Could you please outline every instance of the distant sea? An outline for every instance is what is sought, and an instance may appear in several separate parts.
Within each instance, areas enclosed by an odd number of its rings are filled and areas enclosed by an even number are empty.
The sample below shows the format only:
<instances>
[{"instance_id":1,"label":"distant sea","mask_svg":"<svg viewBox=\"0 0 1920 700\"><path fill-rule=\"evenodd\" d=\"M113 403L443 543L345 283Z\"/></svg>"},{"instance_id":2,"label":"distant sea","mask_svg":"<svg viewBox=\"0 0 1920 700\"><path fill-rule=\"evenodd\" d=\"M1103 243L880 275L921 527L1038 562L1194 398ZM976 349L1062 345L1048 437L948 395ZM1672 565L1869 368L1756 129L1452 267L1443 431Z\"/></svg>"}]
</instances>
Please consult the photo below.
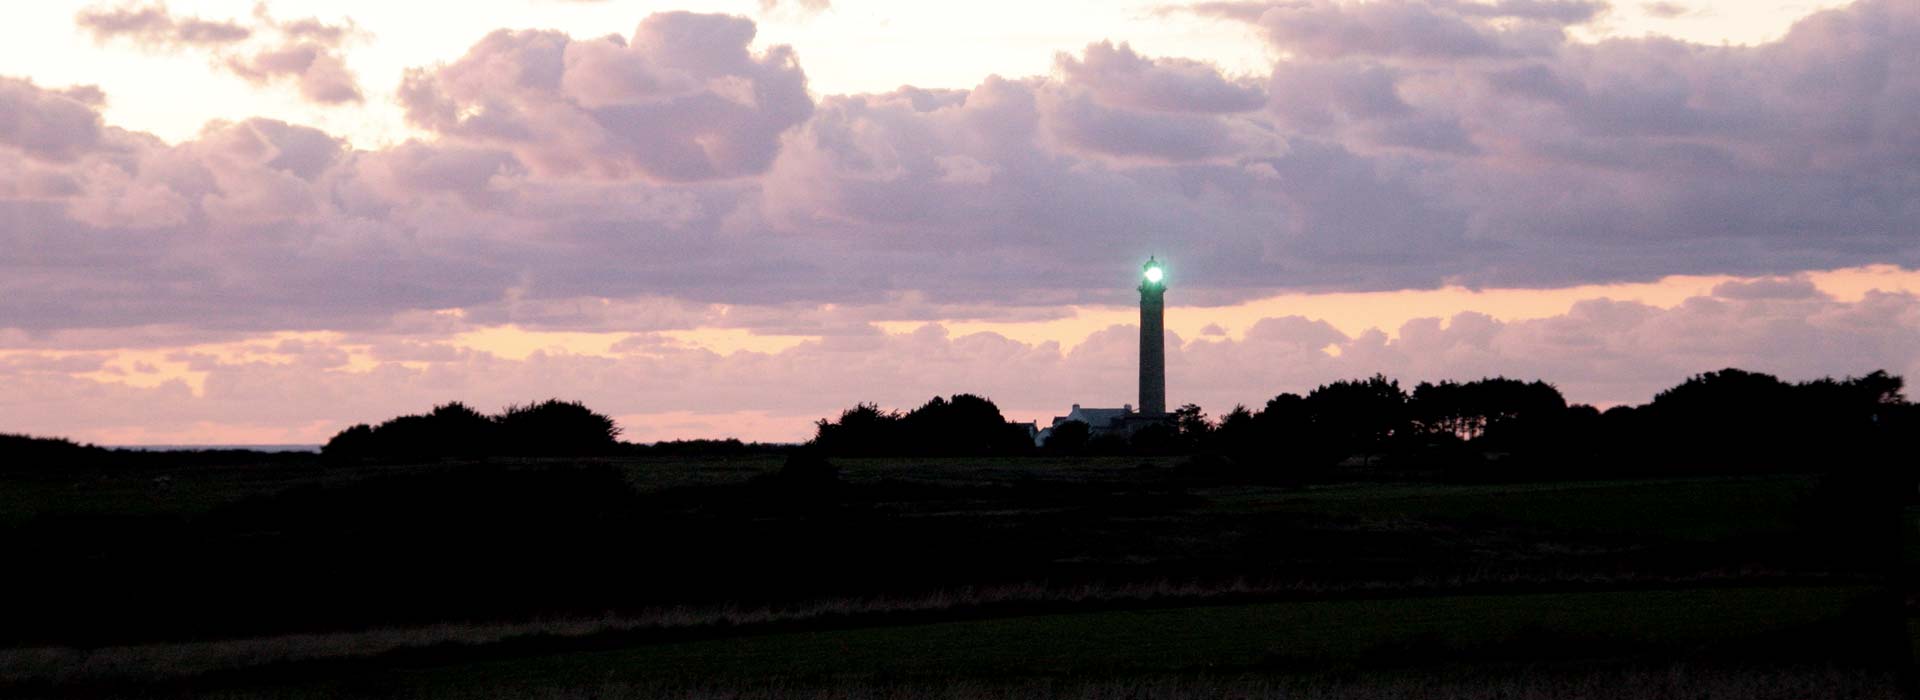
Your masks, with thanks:
<instances>
[{"instance_id":1,"label":"distant sea","mask_svg":"<svg viewBox=\"0 0 1920 700\"><path fill-rule=\"evenodd\" d=\"M156 445L102 445L110 449L153 452L182 451L243 450L249 451L275 453L303 452L310 453L318 453L322 446L315 444L158 444Z\"/></svg>"}]
</instances>

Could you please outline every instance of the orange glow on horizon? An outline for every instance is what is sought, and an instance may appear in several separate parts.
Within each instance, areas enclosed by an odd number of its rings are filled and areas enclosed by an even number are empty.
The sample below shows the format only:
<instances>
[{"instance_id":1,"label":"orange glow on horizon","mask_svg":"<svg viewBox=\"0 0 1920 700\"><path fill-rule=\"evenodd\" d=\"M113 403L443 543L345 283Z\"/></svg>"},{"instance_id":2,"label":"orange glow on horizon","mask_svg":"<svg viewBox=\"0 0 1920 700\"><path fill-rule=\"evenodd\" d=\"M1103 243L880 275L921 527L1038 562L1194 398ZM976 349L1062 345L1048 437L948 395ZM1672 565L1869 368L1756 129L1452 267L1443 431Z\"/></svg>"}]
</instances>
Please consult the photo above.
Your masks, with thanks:
<instances>
[{"instance_id":1,"label":"orange glow on horizon","mask_svg":"<svg viewBox=\"0 0 1920 700\"><path fill-rule=\"evenodd\" d=\"M1324 321L1351 337L1376 329L1393 336L1406 321L1475 311L1505 322L1563 315L1578 301L1604 298L1671 308L1690 298L1708 296L1722 283L1760 279L1718 275L1669 277L1656 282L1581 286L1552 289L1444 289L1383 292L1284 295L1221 307L1183 307L1176 302L1168 311L1167 328L1182 341L1201 339L1203 327L1216 325L1237 340L1261 318L1292 316ZM94 369L67 373L70 377L147 389L178 383L196 399L205 396L210 364L309 362L316 371L362 373L393 366L424 370L431 362L377 358L368 346L354 344L338 331L273 332L241 341L175 347L74 350L0 347L0 361L105 356ZM703 350L724 356L742 352L776 355L819 338L793 335L760 335L747 328L700 328L652 332L534 331L507 325L480 327L425 341L521 361L538 352L618 358L648 350L618 347L621 342L651 335L673 350ZM1137 322L1137 310L1130 307L1075 307L1071 316L1050 321L1004 322L966 320L881 322L874 324L889 334L907 334L933 323L944 327L952 337L989 332L1032 345L1056 342L1063 352L1085 342L1089 335L1116 325L1131 326ZM752 440L797 440L812 418L788 426L791 417L742 410L731 414L674 412L625 417L622 424L651 426L629 437L646 440L729 435ZM315 424L295 427L197 424L174 432L127 427L74 432L70 437L107 444L226 444L319 442L341 426ZM1920 294L1920 272L1889 264L1797 274L1834 301L1856 302L1873 292ZM1009 415L1035 415L1039 412L1010 410ZM715 432L717 426L737 426L732 430Z\"/></svg>"}]
</instances>

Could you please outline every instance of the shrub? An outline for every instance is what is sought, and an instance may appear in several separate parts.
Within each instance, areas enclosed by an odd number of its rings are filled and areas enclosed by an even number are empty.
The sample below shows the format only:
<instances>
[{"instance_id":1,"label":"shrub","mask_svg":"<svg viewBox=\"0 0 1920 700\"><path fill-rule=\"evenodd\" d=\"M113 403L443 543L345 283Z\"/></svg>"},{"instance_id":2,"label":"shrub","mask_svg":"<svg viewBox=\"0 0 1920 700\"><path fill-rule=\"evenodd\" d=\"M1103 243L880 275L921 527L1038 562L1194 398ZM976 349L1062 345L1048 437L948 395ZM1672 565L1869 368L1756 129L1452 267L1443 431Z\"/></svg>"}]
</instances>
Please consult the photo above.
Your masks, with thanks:
<instances>
[{"instance_id":1,"label":"shrub","mask_svg":"<svg viewBox=\"0 0 1920 700\"><path fill-rule=\"evenodd\" d=\"M425 414L400 416L374 426L359 424L335 434L321 450L327 459L423 459L483 457L493 455L540 456L578 456L612 454L621 450L617 439L620 429L610 418L591 411L582 404L551 399L543 403L510 406L496 416L486 416L458 401L442 405Z\"/></svg>"},{"instance_id":2,"label":"shrub","mask_svg":"<svg viewBox=\"0 0 1920 700\"><path fill-rule=\"evenodd\" d=\"M502 450L505 454L549 456L576 456L610 454L618 449L618 436L621 431L610 418L596 413L579 403L551 399L542 403L507 407L496 419Z\"/></svg>"}]
</instances>

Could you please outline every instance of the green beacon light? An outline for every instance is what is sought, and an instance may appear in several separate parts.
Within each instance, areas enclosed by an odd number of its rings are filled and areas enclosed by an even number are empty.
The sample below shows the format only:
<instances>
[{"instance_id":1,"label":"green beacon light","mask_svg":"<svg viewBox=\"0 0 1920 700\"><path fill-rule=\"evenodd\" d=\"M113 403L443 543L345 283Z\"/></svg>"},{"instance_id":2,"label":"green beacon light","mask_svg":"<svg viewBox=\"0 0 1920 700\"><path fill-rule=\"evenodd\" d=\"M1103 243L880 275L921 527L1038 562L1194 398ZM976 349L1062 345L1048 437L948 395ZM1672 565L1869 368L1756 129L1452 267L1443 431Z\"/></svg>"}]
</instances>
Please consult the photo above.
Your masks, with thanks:
<instances>
[{"instance_id":1,"label":"green beacon light","mask_svg":"<svg viewBox=\"0 0 1920 700\"><path fill-rule=\"evenodd\" d=\"M1161 267L1157 263L1146 267L1144 274L1146 280L1151 283L1160 283L1164 277L1164 273Z\"/></svg>"}]
</instances>

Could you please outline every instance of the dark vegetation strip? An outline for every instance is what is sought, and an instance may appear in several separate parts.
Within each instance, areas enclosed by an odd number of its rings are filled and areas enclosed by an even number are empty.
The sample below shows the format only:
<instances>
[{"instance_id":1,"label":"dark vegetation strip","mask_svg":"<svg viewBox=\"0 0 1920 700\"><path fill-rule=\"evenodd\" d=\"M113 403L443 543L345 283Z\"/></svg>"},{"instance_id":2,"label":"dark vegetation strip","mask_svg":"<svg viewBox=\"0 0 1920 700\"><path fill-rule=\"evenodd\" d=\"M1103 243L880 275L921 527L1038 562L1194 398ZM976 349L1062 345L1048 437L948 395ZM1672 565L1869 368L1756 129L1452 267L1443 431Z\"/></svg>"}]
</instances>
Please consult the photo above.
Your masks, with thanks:
<instances>
[{"instance_id":1,"label":"dark vegetation strip","mask_svg":"<svg viewBox=\"0 0 1920 700\"><path fill-rule=\"evenodd\" d=\"M1566 700L1666 700L1672 698L1740 698L1744 700L1891 700L1904 697L1899 680L1893 673L1811 664L1786 667L1700 663L1620 665L1515 663L1462 669L1426 669L1399 671L1292 673L1211 671L1179 674L1085 674L1012 679L938 678L831 678L798 684L788 679L729 679L708 681L676 679L568 679L560 685L535 685L504 681L485 688L442 689L346 683L301 688L261 689L209 694L213 698L323 698L400 695L415 700L444 697L567 700L659 699L702 700L1027 700L1054 698L1066 700L1201 700L1275 698L1290 700L1359 700L1415 698L1426 700Z\"/></svg>"},{"instance_id":2,"label":"dark vegetation strip","mask_svg":"<svg viewBox=\"0 0 1920 700\"><path fill-rule=\"evenodd\" d=\"M921 678L1014 678L1058 675L1175 672L1304 672L1336 669L1455 668L1507 662L1560 663L1577 661L1644 662L1685 658L1754 663L1837 663L1858 668L1891 669L1887 641L1874 623L1885 623L1884 596L1860 588L1753 588L1351 600L1096 611L877 627L861 627L629 645L599 650L555 649L491 659L454 650L442 659L408 659L356 674L343 667L325 679L384 677L402 688L471 688L476 677L552 688L580 678L657 679L786 678L802 683L836 677ZM284 685L289 677L266 674L220 682Z\"/></svg>"},{"instance_id":3,"label":"dark vegetation strip","mask_svg":"<svg viewBox=\"0 0 1920 700\"><path fill-rule=\"evenodd\" d=\"M589 620L567 632L549 631L566 623L531 623L516 631L514 625L435 626L441 635L377 649L365 647L367 638L393 634L384 632L294 636L312 641L312 650L335 655L300 659L298 650L276 659L263 652L290 638L150 645L92 650L26 649L0 653L15 658L9 676L0 682L0 690L19 691L88 688L104 691L173 683L230 685L294 679L313 680L380 671L762 636L975 622L1012 618L1273 605L1532 597L1558 595L1696 595L1704 592L1747 597L1754 591L1826 592L1893 609L1899 606L1878 587L1858 577L1806 576L1755 577L1746 574L1670 579L1587 576L1545 581L1522 574L1473 581L1383 582L1362 587L1330 589L1308 584L1256 586L1245 582L1156 588L1048 590L1038 586L986 601L936 594L927 600L946 601L922 607L888 607L888 601L854 601L791 611L672 611L655 620ZM120 658L115 667L99 668L93 654Z\"/></svg>"},{"instance_id":4,"label":"dark vegetation strip","mask_svg":"<svg viewBox=\"0 0 1920 700\"><path fill-rule=\"evenodd\" d=\"M1772 534L1793 524L1782 497L1812 483L1792 479L1740 480L1682 488L1664 481L1617 492L1490 494L1496 487L1426 487L1450 492L1442 501L1271 493L1251 510L1223 513L1207 498L1067 484L980 488L857 482L805 493L777 482L679 488L628 497L619 469L556 465L534 469L471 469L363 480L328 488L301 488L235 505L171 530L156 522L51 520L9 533L30 547L14 550L45 594L14 597L14 644L96 646L426 625L447 620L516 620L633 614L675 605L805 606L820 599L883 599L925 591L1048 580L1054 583L1309 579L1328 589L1507 570L1522 579L1629 571L1642 580L1667 580L1715 570L1758 576L1874 573L1831 556L1847 538ZM1700 544L1662 542L1696 510L1765 534ZM1539 525L1546 510L1591 530L1630 520L1643 535L1592 537L1514 525L1513 518ZM117 583L168 566L178 579L129 588ZM967 517L926 520L915 513L953 513L963 507ZM1451 513L1446 520L1417 520L1435 509ZM126 615L102 615L115 605Z\"/></svg>"}]
</instances>

